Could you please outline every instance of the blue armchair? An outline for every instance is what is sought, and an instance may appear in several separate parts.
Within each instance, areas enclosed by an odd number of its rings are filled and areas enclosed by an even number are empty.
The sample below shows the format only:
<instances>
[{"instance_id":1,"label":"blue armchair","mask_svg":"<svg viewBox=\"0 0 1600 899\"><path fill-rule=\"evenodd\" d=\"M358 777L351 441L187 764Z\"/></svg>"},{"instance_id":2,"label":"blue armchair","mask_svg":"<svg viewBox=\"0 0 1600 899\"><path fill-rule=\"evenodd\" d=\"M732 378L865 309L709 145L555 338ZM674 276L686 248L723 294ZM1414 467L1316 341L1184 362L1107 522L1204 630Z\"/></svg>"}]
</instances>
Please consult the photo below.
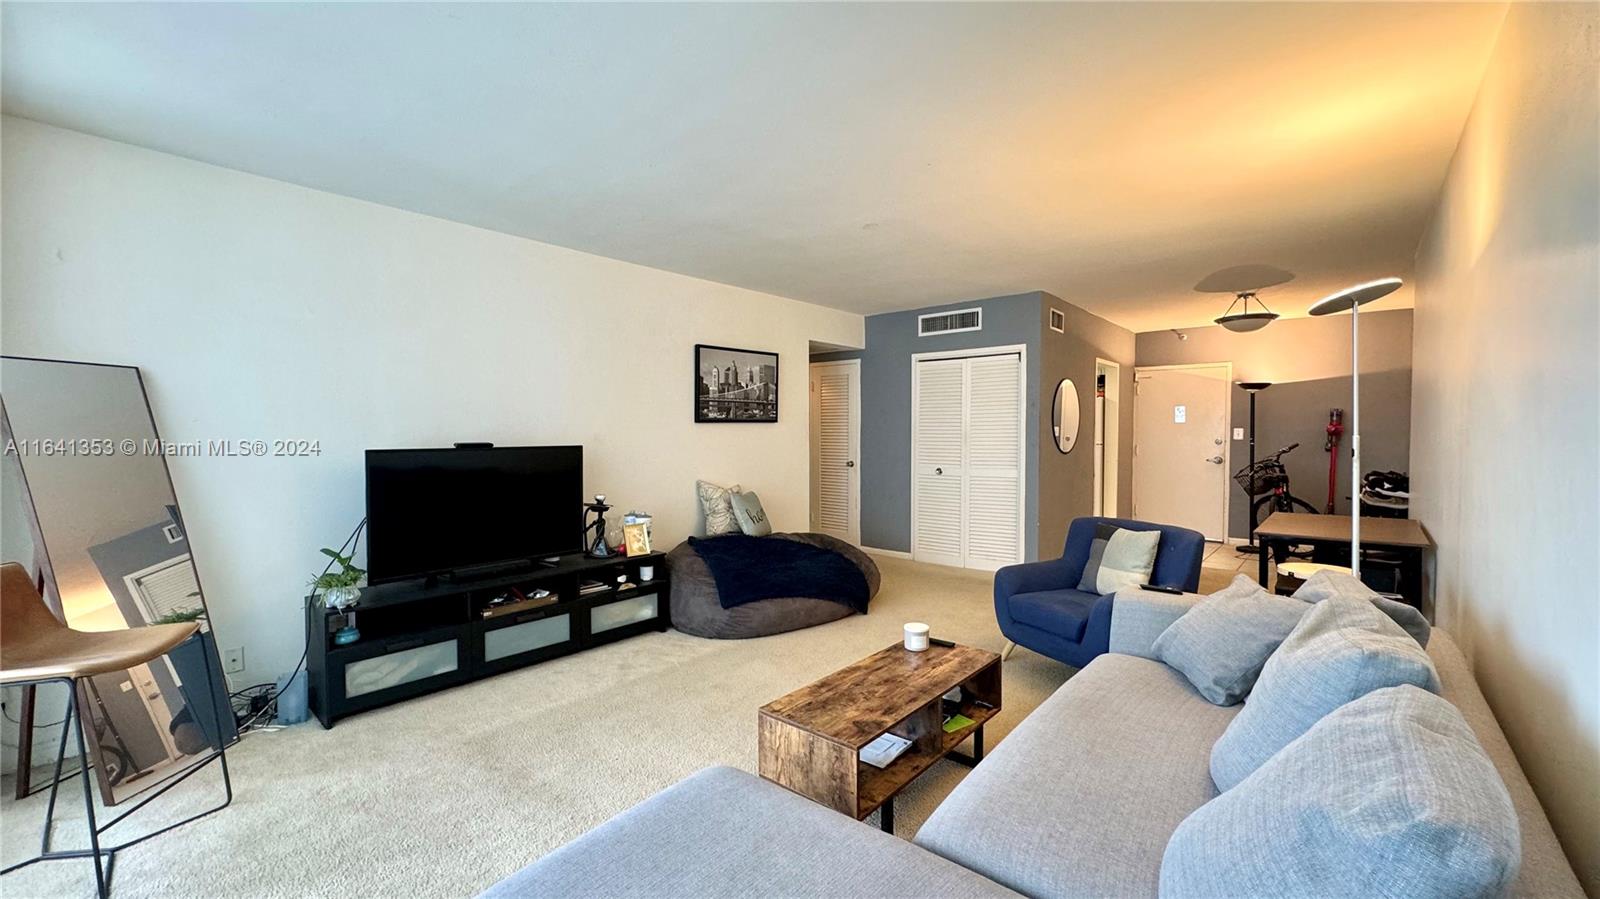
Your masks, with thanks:
<instances>
[{"instance_id":1,"label":"blue armchair","mask_svg":"<svg viewBox=\"0 0 1600 899\"><path fill-rule=\"evenodd\" d=\"M1086 517L1075 519L1069 527L1061 559L1009 566L997 570L994 583L995 609L1001 633L1008 639L1007 655L1015 643L1078 668L1107 651L1114 594L1101 595L1077 589L1086 565L1097 526L1106 523L1132 530L1162 532L1150 583L1192 592L1198 589L1201 565L1204 555L1204 536L1191 529L1116 518Z\"/></svg>"}]
</instances>

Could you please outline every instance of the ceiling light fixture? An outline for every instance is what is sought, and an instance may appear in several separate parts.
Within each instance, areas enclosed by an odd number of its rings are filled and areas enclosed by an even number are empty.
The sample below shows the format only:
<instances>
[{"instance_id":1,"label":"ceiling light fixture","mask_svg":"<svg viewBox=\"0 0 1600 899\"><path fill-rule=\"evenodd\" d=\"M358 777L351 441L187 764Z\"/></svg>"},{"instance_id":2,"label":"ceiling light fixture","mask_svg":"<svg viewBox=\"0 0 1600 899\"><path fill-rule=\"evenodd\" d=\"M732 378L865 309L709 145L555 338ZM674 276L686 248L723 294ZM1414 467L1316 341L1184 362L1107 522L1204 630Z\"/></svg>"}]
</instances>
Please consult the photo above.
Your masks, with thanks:
<instances>
[{"instance_id":1,"label":"ceiling light fixture","mask_svg":"<svg viewBox=\"0 0 1600 899\"><path fill-rule=\"evenodd\" d=\"M1279 317L1277 313L1270 312L1254 291L1242 291L1237 293L1233 302L1223 316L1215 319L1215 323L1231 331L1243 333L1259 330ZM1253 299L1260 311L1250 312L1250 304ZM1243 302L1242 311L1234 314L1233 310Z\"/></svg>"},{"instance_id":2,"label":"ceiling light fixture","mask_svg":"<svg viewBox=\"0 0 1600 899\"><path fill-rule=\"evenodd\" d=\"M1271 312L1259 298L1258 291L1290 281L1295 277L1292 272L1259 263L1235 266L1214 272L1197 283L1194 289L1199 292L1234 293L1234 301L1215 323L1231 331L1243 333L1259 330L1279 317L1277 313ZM1256 311L1251 310L1252 301L1258 307ZM1233 311L1241 306L1240 312Z\"/></svg>"}]
</instances>

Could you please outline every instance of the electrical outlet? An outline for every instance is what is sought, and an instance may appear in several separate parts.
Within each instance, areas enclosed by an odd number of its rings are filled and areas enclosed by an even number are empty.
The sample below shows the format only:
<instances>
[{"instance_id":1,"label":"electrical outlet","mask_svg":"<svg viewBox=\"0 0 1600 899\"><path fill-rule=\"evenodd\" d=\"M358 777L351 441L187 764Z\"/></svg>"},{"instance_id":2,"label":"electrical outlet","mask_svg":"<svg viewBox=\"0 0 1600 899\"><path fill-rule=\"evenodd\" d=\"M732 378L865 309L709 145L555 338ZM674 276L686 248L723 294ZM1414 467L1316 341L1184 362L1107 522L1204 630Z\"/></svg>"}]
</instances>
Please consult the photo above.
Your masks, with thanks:
<instances>
[{"instance_id":1,"label":"electrical outlet","mask_svg":"<svg viewBox=\"0 0 1600 899\"><path fill-rule=\"evenodd\" d=\"M223 668L226 673L241 673L245 669L243 647L235 647L222 650L222 660Z\"/></svg>"},{"instance_id":2,"label":"electrical outlet","mask_svg":"<svg viewBox=\"0 0 1600 899\"><path fill-rule=\"evenodd\" d=\"M1245 439L1245 429L1241 427L1235 427L1232 431L1233 440L1241 440Z\"/></svg>"}]
</instances>

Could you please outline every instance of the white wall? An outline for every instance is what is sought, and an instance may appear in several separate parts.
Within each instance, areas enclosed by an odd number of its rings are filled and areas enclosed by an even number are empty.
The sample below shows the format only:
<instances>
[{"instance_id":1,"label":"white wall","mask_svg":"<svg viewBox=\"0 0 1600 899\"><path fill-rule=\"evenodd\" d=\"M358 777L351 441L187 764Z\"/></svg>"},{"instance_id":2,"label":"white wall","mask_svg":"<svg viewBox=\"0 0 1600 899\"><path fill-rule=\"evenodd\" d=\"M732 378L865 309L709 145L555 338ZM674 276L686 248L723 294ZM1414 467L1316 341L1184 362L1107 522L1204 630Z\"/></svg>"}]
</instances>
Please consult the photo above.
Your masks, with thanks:
<instances>
[{"instance_id":1,"label":"white wall","mask_svg":"<svg viewBox=\"0 0 1600 899\"><path fill-rule=\"evenodd\" d=\"M268 679L294 665L304 640L299 601L326 545L339 545L363 514L362 450L370 447L443 446L465 439L512 444L582 443L586 450L586 489L656 516L657 539L668 548L699 525L693 482L700 478L757 488L777 528L804 529L809 517L806 396L808 340L858 347L864 342L861 316L598 257L228 170L14 118L3 119L3 350L16 354L141 365L164 439L313 438L322 442L318 458L175 458L171 467L221 646L245 645L249 682ZM780 422L774 425L693 425L693 345L696 341L780 352Z\"/></svg>"},{"instance_id":2,"label":"white wall","mask_svg":"<svg viewBox=\"0 0 1600 899\"><path fill-rule=\"evenodd\" d=\"M1482 686L1590 895L1600 895L1600 606L1597 593L1600 487L1600 416L1597 344L1600 340L1600 71L1600 16L1595 5L1511 4L1477 101L1449 172L1436 217L1417 257L1411 468L1414 511L1438 543L1435 583L1437 619L1461 639Z\"/></svg>"}]
</instances>

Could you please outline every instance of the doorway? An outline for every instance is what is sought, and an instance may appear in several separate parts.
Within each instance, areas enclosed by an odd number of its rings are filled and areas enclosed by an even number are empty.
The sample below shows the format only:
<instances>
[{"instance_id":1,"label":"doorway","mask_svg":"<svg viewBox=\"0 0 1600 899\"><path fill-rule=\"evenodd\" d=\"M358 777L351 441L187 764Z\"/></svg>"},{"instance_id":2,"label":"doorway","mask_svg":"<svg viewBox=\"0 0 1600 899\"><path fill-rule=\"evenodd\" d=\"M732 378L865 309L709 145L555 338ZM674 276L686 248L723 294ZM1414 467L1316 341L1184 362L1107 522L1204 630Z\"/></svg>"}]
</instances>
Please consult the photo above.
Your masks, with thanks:
<instances>
[{"instance_id":1,"label":"doorway","mask_svg":"<svg viewBox=\"0 0 1600 899\"><path fill-rule=\"evenodd\" d=\"M860 465L860 360L814 363L810 365L811 504L811 531L828 534L855 545L860 544Z\"/></svg>"},{"instance_id":2,"label":"doorway","mask_svg":"<svg viewBox=\"0 0 1600 899\"><path fill-rule=\"evenodd\" d=\"M1142 520L1191 528L1212 542L1226 540L1230 474L1228 429L1231 418L1231 363L1214 364L1138 367L1135 374L1134 515Z\"/></svg>"},{"instance_id":3,"label":"doorway","mask_svg":"<svg viewBox=\"0 0 1600 899\"><path fill-rule=\"evenodd\" d=\"M1026 380L1022 345L912 355L911 553L914 560L990 571L1022 561L1024 549L1024 478L1027 449L1025 440Z\"/></svg>"},{"instance_id":4,"label":"doorway","mask_svg":"<svg viewBox=\"0 0 1600 899\"><path fill-rule=\"evenodd\" d=\"M1120 458L1120 364L1097 358L1093 448L1094 462L1093 510L1095 516L1117 517L1119 513Z\"/></svg>"}]
</instances>

